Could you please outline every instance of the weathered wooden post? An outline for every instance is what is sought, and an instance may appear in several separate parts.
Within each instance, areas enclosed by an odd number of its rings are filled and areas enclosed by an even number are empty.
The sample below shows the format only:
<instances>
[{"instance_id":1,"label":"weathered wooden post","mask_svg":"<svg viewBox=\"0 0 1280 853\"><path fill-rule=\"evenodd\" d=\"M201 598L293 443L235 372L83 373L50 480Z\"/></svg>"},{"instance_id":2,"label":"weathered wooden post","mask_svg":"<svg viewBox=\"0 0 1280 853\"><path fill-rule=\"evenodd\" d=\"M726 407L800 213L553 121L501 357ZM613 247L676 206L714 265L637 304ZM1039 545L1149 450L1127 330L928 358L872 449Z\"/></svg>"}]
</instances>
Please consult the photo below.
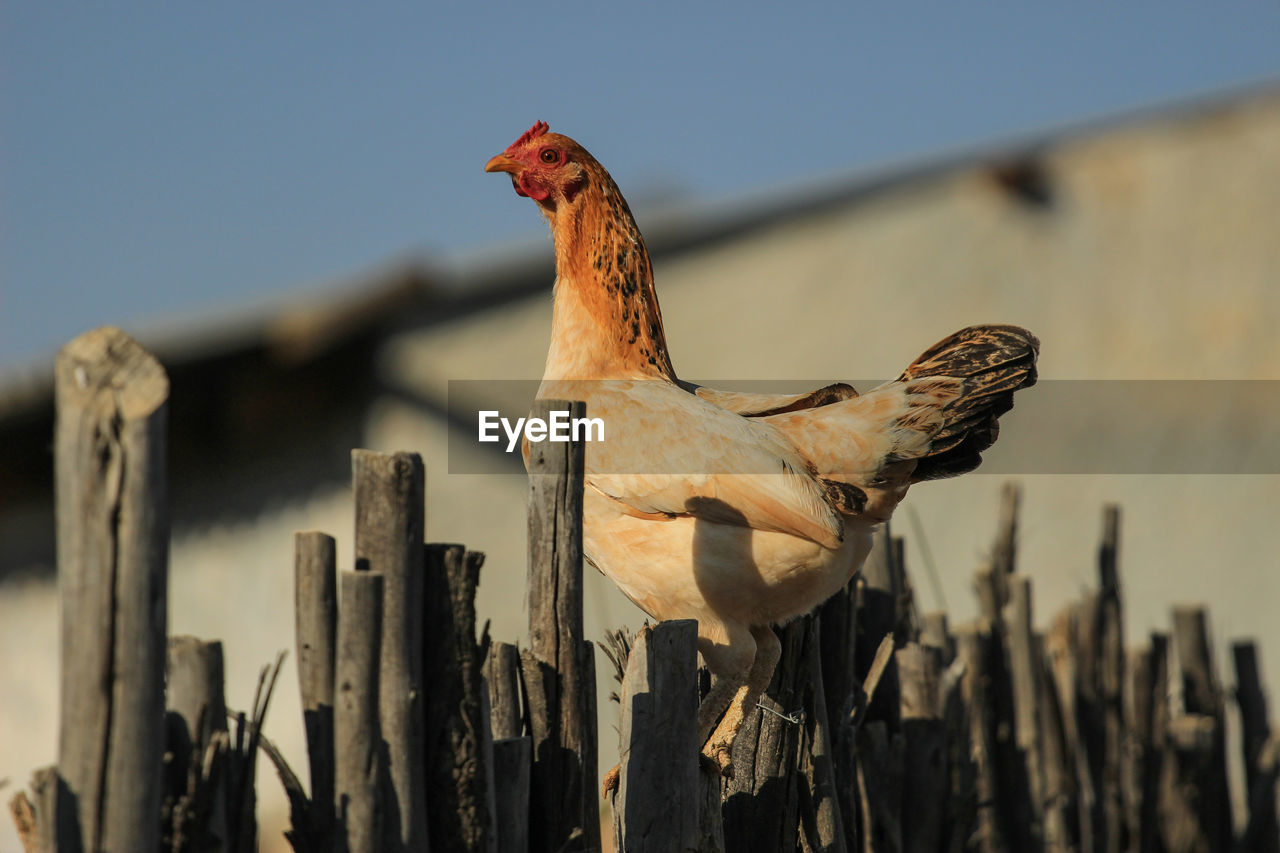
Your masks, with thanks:
<instances>
[{"instance_id":1,"label":"weathered wooden post","mask_svg":"<svg viewBox=\"0 0 1280 853\"><path fill-rule=\"evenodd\" d=\"M295 535L295 620L298 676L310 771L310 824L318 838L328 839L332 833L334 793L334 727L335 658L337 623L336 543L332 536L319 532L302 532Z\"/></svg>"},{"instance_id":2,"label":"weathered wooden post","mask_svg":"<svg viewBox=\"0 0 1280 853\"><path fill-rule=\"evenodd\" d=\"M380 736L378 705L379 656L382 627L383 578L379 572L342 572L339 585L340 600L337 637L335 707L334 712L335 764L334 810L338 825L335 834L335 853L378 853L383 850Z\"/></svg>"},{"instance_id":3,"label":"weathered wooden post","mask_svg":"<svg viewBox=\"0 0 1280 853\"><path fill-rule=\"evenodd\" d=\"M61 687L58 773L64 790L57 799L57 847L58 851L153 850L158 846L162 775L167 574L169 530L165 460L168 380L161 364L118 328L103 327L76 338L59 352L55 368L57 419L55 447L58 571L61 600Z\"/></svg>"},{"instance_id":4,"label":"weathered wooden post","mask_svg":"<svg viewBox=\"0 0 1280 853\"><path fill-rule=\"evenodd\" d=\"M355 566L357 571L370 570L382 573L384 587L378 706L382 739L386 745L384 774L390 790L384 799L385 850L395 853L419 853L428 849L424 757L424 722L421 613L423 604L424 470L420 456L413 453L382 453L354 449L352 459L355 506Z\"/></svg>"},{"instance_id":5,"label":"weathered wooden post","mask_svg":"<svg viewBox=\"0 0 1280 853\"><path fill-rule=\"evenodd\" d=\"M489 716L484 704L482 668L487 655L487 636L477 643L474 599L485 555L454 544L430 544L426 546L425 601L421 622L429 627L424 642L424 681L432 687L425 706L427 801L431 838L437 849L461 853L484 853L492 848L492 817L489 798Z\"/></svg>"},{"instance_id":6,"label":"weathered wooden post","mask_svg":"<svg viewBox=\"0 0 1280 853\"><path fill-rule=\"evenodd\" d=\"M619 785L614 797L614 833L617 853L640 853L644 851L697 851L699 847L699 808L702 792L698 761L697 724L698 689L697 680L697 624L691 619L642 628L634 640L621 687L620 752Z\"/></svg>"},{"instance_id":7,"label":"weathered wooden post","mask_svg":"<svg viewBox=\"0 0 1280 853\"><path fill-rule=\"evenodd\" d=\"M493 758L491 776L494 782L494 822L497 853L527 853L529 846L529 825L530 777L532 761L532 742L530 737L523 734L523 721L519 691L520 668L519 651L514 644L498 642L491 645L484 673L490 696L490 722L493 741Z\"/></svg>"},{"instance_id":8,"label":"weathered wooden post","mask_svg":"<svg viewBox=\"0 0 1280 853\"><path fill-rule=\"evenodd\" d=\"M906 853L934 853L941 849L945 831L950 777L947 759L947 734L941 708L940 683L942 672L940 648L910 643L895 652L899 682L904 745L903 773L904 803L904 813L902 817L902 850Z\"/></svg>"},{"instance_id":9,"label":"weathered wooden post","mask_svg":"<svg viewBox=\"0 0 1280 853\"><path fill-rule=\"evenodd\" d=\"M206 642L190 636L179 636L169 639L167 705L169 709L170 748L173 752L169 795L178 803L186 802L181 814L168 814L168 823L178 835L191 839L197 849L220 850L235 849L228 812L227 752L229 747L227 712L224 696L224 674L222 644L216 641ZM196 790L187 790L193 775Z\"/></svg>"},{"instance_id":10,"label":"weathered wooden post","mask_svg":"<svg viewBox=\"0 0 1280 853\"><path fill-rule=\"evenodd\" d=\"M530 473L528 602L530 647L523 655L522 664L533 747L531 818L531 849L536 851L593 850L600 848L599 805L597 794L594 646L583 639L582 558L582 516L585 450L584 442L545 442L529 444L528 468ZM550 411L569 411L571 419L586 417L584 403L545 399L535 401L531 417L549 420Z\"/></svg>"}]
</instances>

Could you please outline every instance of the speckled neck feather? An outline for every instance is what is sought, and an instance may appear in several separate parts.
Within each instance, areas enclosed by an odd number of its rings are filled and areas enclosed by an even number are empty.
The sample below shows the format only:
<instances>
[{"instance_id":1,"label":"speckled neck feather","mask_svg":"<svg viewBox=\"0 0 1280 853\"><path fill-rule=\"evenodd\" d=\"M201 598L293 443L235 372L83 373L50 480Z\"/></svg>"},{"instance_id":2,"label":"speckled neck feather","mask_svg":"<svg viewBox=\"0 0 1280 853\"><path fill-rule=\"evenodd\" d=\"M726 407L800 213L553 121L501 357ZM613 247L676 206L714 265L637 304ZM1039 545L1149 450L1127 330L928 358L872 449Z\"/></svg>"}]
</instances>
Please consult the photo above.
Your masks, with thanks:
<instances>
[{"instance_id":1,"label":"speckled neck feather","mask_svg":"<svg viewBox=\"0 0 1280 853\"><path fill-rule=\"evenodd\" d=\"M552 348L548 356L547 372L557 378L649 378L675 380L675 373L669 357L648 253L629 207L611 177L596 161L587 159L583 162L587 181L574 201L546 214L552 223L557 262L557 278Z\"/></svg>"}]
</instances>

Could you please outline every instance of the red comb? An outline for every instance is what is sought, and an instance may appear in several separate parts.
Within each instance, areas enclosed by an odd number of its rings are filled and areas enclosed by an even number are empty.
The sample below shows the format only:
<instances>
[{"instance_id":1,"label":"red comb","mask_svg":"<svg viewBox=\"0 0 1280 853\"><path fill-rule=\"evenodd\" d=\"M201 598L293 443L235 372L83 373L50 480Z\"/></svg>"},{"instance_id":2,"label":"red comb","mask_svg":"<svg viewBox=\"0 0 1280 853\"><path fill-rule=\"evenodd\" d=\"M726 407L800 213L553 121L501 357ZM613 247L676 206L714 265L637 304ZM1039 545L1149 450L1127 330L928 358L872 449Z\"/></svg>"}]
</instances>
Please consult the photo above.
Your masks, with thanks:
<instances>
[{"instance_id":1,"label":"red comb","mask_svg":"<svg viewBox=\"0 0 1280 853\"><path fill-rule=\"evenodd\" d=\"M509 148L516 148L526 143L547 133L549 129L549 125L543 121L539 120L513 143Z\"/></svg>"}]
</instances>

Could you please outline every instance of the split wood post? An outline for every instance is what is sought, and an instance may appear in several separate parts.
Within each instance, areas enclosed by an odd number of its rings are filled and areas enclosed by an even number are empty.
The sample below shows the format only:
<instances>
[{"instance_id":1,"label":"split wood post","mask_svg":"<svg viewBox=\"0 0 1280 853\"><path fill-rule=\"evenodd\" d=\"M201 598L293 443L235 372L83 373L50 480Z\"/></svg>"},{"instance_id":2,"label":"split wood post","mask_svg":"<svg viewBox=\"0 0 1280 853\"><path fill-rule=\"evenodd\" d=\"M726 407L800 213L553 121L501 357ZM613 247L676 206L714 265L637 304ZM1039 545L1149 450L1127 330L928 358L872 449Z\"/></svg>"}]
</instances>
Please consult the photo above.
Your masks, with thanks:
<instances>
[{"instance_id":1,"label":"split wood post","mask_svg":"<svg viewBox=\"0 0 1280 853\"><path fill-rule=\"evenodd\" d=\"M519 688L519 651L513 643L494 642L490 646L484 673L490 696L491 722L492 735L495 741L518 737L522 734L523 724Z\"/></svg>"},{"instance_id":2,"label":"split wood post","mask_svg":"<svg viewBox=\"0 0 1280 853\"><path fill-rule=\"evenodd\" d=\"M60 351L55 364L56 429L55 448L58 571L61 602L61 691L58 771L65 790L58 796L57 849L62 853L105 850L152 850L158 848L162 777L168 533L166 456L168 378L158 361L119 329L104 327L75 338Z\"/></svg>"},{"instance_id":3,"label":"split wood post","mask_svg":"<svg viewBox=\"0 0 1280 853\"><path fill-rule=\"evenodd\" d=\"M1043 751L1040 704L1041 700L1040 668L1033 628L1030 580L1024 577L1012 574L1005 579L1009 599L1004 609L1004 621L1008 646L1008 662L1013 694L1014 741L1020 754L1027 781L1032 822L1030 834L1033 845L1040 847L1043 842L1045 813Z\"/></svg>"},{"instance_id":4,"label":"split wood post","mask_svg":"<svg viewBox=\"0 0 1280 853\"><path fill-rule=\"evenodd\" d=\"M384 849L382 830L381 741L378 710L379 655L382 631L383 576L377 572L342 572L339 579L339 609L335 674L336 682L334 714L335 764L335 853L377 853Z\"/></svg>"},{"instance_id":5,"label":"split wood post","mask_svg":"<svg viewBox=\"0 0 1280 853\"><path fill-rule=\"evenodd\" d=\"M810 616L793 621L778 632L782 648L778 664L758 709L748 709L733 749L734 776L724 786L723 818L725 848L736 853L772 853L779 850L796 850L798 841L799 808L796 771L801 742L802 689L808 667L804 659L804 638Z\"/></svg>"},{"instance_id":6,"label":"split wood post","mask_svg":"<svg viewBox=\"0 0 1280 853\"><path fill-rule=\"evenodd\" d=\"M894 567L894 541L887 523L881 532L876 534L872 550L862 569L863 584L861 588L857 624L859 639L856 648L858 674L864 676L870 669L881 639L887 634L894 634L896 646L899 639L899 599L901 591L897 584L898 577ZM899 702L896 671L891 661L881 680L875 695L865 716L867 720L885 719L891 733L897 733L899 729Z\"/></svg>"},{"instance_id":7,"label":"split wood post","mask_svg":"<svg viewBox=\"0 0 1280 853\"><path fill-rule=\"evenodd\" d=\"M955 629L957 659L963 662L965 671L962 681L962 690L968 714L978 802L976 830L974 841L976 848L984 853L997 853L1011 848L1006 844L999 808L999 795L995 762L996 750L993 731L995 723L994 710L985 686L990 677L988 665L990 637L973 625L961 625Z\"/></svg>"},{"instance_id":8,"label":"split wood post","mask_svg":"<svg viewBox=\"0 0 1280 853\"><path fill-rule=\"evenodd\" d=\"M493 741L494 821L497 853L527 853L529 846L529 812L532 739L523 733L523 717L519 689L519 651L515 645L502 642L491 643L484 673L490 699L490 724Z\"/></svg>"},{"instance_id":9,"label":"split wood post","mask_svg":"<svg viewBox=\"0 0 1280 853\"><path fill-rule=\"evenodd\" d=\"M828 711L830 704L825 695L823 656L826 645L822 638L822 622L820 614L809 616L803 658L807 666L806 678L802 688L802 705L804 716L801 724L803 736L800 754L798 787L801 824L801 848L804 853L846 853L848 846L836 769L837 757L834 727Z\"/></svg>"},{"instance_id":10,"label":"split wood post","mask_svg":"<svg viewBox=\"0 0 1280 853\"><path fill-rule=\"evenodd\" d=\"M308 818L317 838L330 838L333 826L334 780L334 753L335 651L337 639L337 600L336 543L332 536L319 532L302 532L295 535L295 620L298 676L309 760L311 797Z\"/></svg>"},{"instance_id":11,"label":"split wood post","mask_svg":"<svg viewBox=\"0 0 1280 853\"><path fill-rule=\"evenodd\" d=\"M1074 773L1063 710L1056 685L1047 640L1043 635L1035 634L1034 639L1035 663L1040 690L1039 699L1039 719L1042 762L1044 829L1044 847L1047 853L1064 853L1075 848L1074 839L1078 816L1076 811Z\"/></svg>"},{"instance_id":12,"label":"split wood post","mask_svg":"<svg viewBox=\"0 0 1280 853\"><path fill-rule=\"evenodd\" d=\"M1099 849L1103 853L1121 853L1125 846L1125 797L1122 781L1125 751L1123 706L1125 675L1125 656L1122 602L1118 566L1120 511L1116 504L1104 507L1103 532L1098 551L1099 584L1097 625L1099 629L1097 683L1101 727L1100 796L1105 830Z\"/></svg>"},{"instance_id":13,"label":"split wood post","mask_svg":"<svg viewBox=\"0 0 1280 853\"><path fill-rule=\"evenodd\" d=\"M697 622L683 619L640 629L634 639L620 693L620 781L614 797L614 834L617 853L678 853L699 850L699 806L703 794L698 762L697 723L698 696L697 655Z\"/></svg>"},{"instance_id":14,"label":"split wood post","mask_svg":"<svg viewBox=\"0 0 1280 853\"><path fill-rule=\"evenodd\" d=\"M1106 838L1106 814L1104 808L1102 781L1105 735L1101 701L1099 667L1101 662L1099 619L1101 612L1098 593L1090 592L1069 606L1071 630L1070 636L1074 678L1073 695L1073 713L1075 764L1079 792L1081 847L1083 853L1104 853Z\"/></svg>"},{"instance_id":15,"label":"split wood post","mask_svg":"<svg viewBox=\"0 0 1280 853\"><path fill-rule=\"evenodd\" d=\"M420 621L433 628L424 635L424 678L432 688L426 704L426 741L427 805L432 843L438 850L485 853L492 843L487 752L490 713L482 696L483 682L481 671L488 654L487 633L477 645L474 599L485 555L467 551L462 545L433 543L426 546L425 603Z\"/></svg>"},{"instance_id":16,"label":"split wood post","mask_svg":"<svg viewBox=\"0 0 1280 853\"><path fill-rule=\"evenodd\" d=\"M496 853L529 853L529 841L530 776L532 763L532 741L529 735L495 740L493 746L493 772L495 783L495 831Z\"/></svg>"},{"instance_id":17,"label":"split wood post","mask_svg":"<svg viewBox=\"0 0 1280 853\"><path fill-rule=\"evenodd\" d=\"M1174 639L1179 665L1185 716L1171 722L1179 779L1194 773L1199 782L1194 807L1196 811L1195 822L1206 838L1210 850L1229 850L1232 842L1232 816L1226 772L1224 699L1214 668L1207 621L1207 612L1201 605L1174 607Z\"/></svg>"},{"instance_id":18,"label":"split wood post","mask_svg":"<svg viewBox=\"0 0 1280 853\"><path fill-rule=\"evenodd\" d=\"M535 851L596 850L600 845L599 802L597 794L595 684L594 651L583 635L582 560L582 510L584 479L585 445L583 441L559 442L530 442L528 464L530 487L528 512L529 554L528 600L530 647L523 655L522 665L533 747L531 819L531 849ZM542 399L535 401L530 417L550 420L550 413L568 411L570 419L586 417L584 402Z\"/></svg>"},{"instance_id":19,"label":"split wood post","mask_svg":"<svg viewBox=\"0 0 1280 853\"><path fill-rule=\"evenodd\" d=\"M991 757L1003 835L1015 850L1031 849L1036 843L1032 791L1028 779L1028 766L1019 745L1009 644L1009 627L1003 617L1009 600L1010 578L994 568L984 566L975 573L975 587L982 615L983 647L985 655L982 686L986 712L990 715L987 733L994 751Z\"/></svg>"},{"instance_id":20,"label":"split wood post","mask_svg":"<svg viewBox=\"0 0 1280 853\"><path fill-rule=\"evenodd\" d=\"M177 783L168 793L177 801L187 792L188 781L194 769L198 778L196 815L182 815L195 818L196 824L184 827L186 835L197 849L217 850L231 844L226 781L228 737L227 713L224 696L224 671L222 643L205 642L191 636L178 636L169 639L167 704L170 711L171 748L174 753L171 780Z\"/></svg>"},{"instance_id":21,"label":"split wood post","mask_svg":"<svg viewBox=\"0 0 1280 853\"><path fill-rule=\"evenodd\" d=\"M940 649L915 643L910 643L895 652L900 688L904 744L904 801L916 804L903 810L902 831L904 853L935 853L941 849L946 825L949 785L947 733L941 712L940 685L942 670Z\"/></svg>"},{"instance_id":22,"label":"split wood post","mask_svg":"<svg viewBox=\"0 0 1280 853\"><path fill-rule=\"evenodd\" d=\"M422 622L418 619L423 602L424 470L418 453L381 453L365 450L351 451L355 505L355 567L357 571L372 570L382 574L384 587L378 702L381 734L385 749L383 773L391 789L384 798L383 826L386 852L416 853L428 849L428 840L423 723Z\"/></svg>"},{"instance_id":23,"label":"split wood post","mask_svg":"<svg viewBox=\"0 0 1280 853\"><path fill-rule=\"evenodd\" d=\"M1165 747L1170 738L1168 730L1171 716L1170 701L1169 643L1167 633L1151 633L1149 650L1141 652L1142 665L1133 668L1134 719L1141 757L1138 773L1138 805L1136 827L1132 847L1142 853L1154 853L1163 849L1160 830L1161 786L1167 754Z\"/></svg>"},{"instance_id":24,"label":"split wood post","mask_svg":"<svg viewBox=\"0 0 1280 853\"><path fill-rule=\"evenodd\" d=\"M857 605L859 577L855 575L843 589L820 607L818 616L821 626L821 672L826 702L827 727L836 787L836 799L844 828L846 850L857 850L857 812L856 729L852 722L857 693L860 689L857 666Z\"/></svg>"},{"instance_id":25,"label":"split wood post","mask_svg":"<svg viewBox=\"0 0 1280 853\"><path fill-rule=\"evenodd\" d=\"M1276 802L1274 794L1274 773L1268 781L1264 763L1268 742L1272 740L1272 732L1268 713L1267 700L1260 678L1256 646L1252 641L1239 641L1232 644L1236 686L1235 694L1241 718L1242 750L1249 807L1248 826L1255 832L1259 849L1268 853L1276 853L1280 848L1280 829L1277 825Z\"/></svg>"}]
</instances>

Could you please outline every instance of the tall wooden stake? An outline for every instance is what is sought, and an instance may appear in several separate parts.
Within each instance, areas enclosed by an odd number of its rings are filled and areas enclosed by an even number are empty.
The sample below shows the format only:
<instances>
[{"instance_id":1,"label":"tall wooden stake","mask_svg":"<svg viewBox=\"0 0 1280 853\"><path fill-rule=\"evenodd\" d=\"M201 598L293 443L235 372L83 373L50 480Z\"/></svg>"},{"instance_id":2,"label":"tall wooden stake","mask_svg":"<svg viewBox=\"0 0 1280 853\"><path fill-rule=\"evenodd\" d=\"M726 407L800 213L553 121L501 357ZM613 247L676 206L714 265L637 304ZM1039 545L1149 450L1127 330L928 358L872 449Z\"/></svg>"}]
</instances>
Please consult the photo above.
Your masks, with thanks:
<instances>
[{"instance_id":1,"label":"tall wooden stake","mask_svg":"<svg viewBox=\"0 0 1280 853\"><path fill-rule=\"evenodd\" d=\"M59 797L57 843L59 851L152 850L158 847L162 773L168 536L165 463L168 378L158 362L119 329L104 327L76 338L59 352L55 368L57 419L55 450L58 566L62 623L59 773L66 792Z\"/></svg>"},{"instance_id":2,"label":"tall wooden stake","mask_svg":"<svg viewBox=\"0 0 1280 853\"><path fill-rule=\"evenodd\" d=\"M530 473L528 602L530 647L522 660L533 742L531 822L531 849L553 851L599 849L599 803L596 793L595 681L592 645L583 640L582 557L582 513L585 449L583 442L546 442L529 444L528 468ZM538 399L530 416L546 420L552 411L568 411L571 418L586 417L584 403Z\"/></svg>"}]
</instances>

